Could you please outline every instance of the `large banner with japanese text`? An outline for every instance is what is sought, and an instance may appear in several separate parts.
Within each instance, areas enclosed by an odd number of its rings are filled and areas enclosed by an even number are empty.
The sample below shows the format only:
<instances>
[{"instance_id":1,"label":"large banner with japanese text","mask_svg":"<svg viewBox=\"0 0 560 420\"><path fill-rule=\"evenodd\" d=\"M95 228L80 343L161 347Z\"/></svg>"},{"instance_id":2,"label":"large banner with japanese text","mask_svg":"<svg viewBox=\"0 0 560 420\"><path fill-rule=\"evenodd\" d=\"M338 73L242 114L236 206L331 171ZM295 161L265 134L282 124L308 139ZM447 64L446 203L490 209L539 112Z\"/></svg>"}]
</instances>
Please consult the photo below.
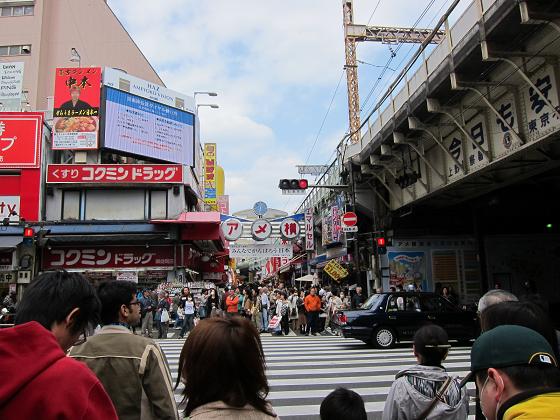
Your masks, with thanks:
<instances>
[{"instance_id":1,"label":"large banner with japanese text","mask_svg":"<svg viewBox=\"0 0 560 420\"><path fill-rule=\"evenodd\" d=\"M55 82L53 134L52 150L90 150L98 148L99 114L101 87L101 68L97 67L88 68L56 68Z\"/></svg>"},{"instance_id":2,"label":"large banner with japanese text","mask_svg":"<svg viewBox=\"0 0 560 420\"><path fill-rule=\"evenodd\" d=\"M42 113L30 113L0 112L0 169L9 169L40 168L43 117Z\"/></svg>"},{"instance_id":3,"label":"large banner with japanese text","mask_svg":"<svg viewBox=\"0 0 560 420\"><path fill-rule=\"evenodd\" d=\"M77 246L76 247L44 248L43 253L42 266L43 270L68 269L83 269L88 270L114 268L158 268L167 267L171 268L175 266L174 247L165 245L166 246L151 246L148 248L145 246L103 246L97 247L93 246L89 247Z\"/></svg>"},{"instance_id":4,"label":"large banner with japanese text","mask_svg":"<svg viewBox=\"0 0 560 420\"><path fill-rule=\"evenodd\" d=\"M47 183L114 183L118 184L135 183L183 183L183 171L181 165L117 165L103 164L81 165L50 164L47 168Z\"/></svg>"},{"instance_id":5,"label":"large banner with japanese text","mask_svg":"<svg viewBox=\"0 0 560 420\"><path fill-rule=\"evenodd\" d=\"M216 143L205 143L204 146L204 201L211 206L216 206L217 202L217 174L216 170L217 162Z\"/></svg>"}]
</instances>

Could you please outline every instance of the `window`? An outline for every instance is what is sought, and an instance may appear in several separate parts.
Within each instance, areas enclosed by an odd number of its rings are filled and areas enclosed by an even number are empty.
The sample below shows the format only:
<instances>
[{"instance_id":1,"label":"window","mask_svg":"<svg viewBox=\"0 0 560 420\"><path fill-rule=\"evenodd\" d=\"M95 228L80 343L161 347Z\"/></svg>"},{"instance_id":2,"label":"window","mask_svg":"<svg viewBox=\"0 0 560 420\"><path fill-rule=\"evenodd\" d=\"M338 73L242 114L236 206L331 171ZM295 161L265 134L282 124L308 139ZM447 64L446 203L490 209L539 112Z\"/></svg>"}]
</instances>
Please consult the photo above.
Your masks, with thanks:
<instances>
[{"instance_id":1,"label":"window","mask_svg":"<svg viewBox=\"0 0 560 420\"><path fill-rule=\"evenodd\" d=\"M63 192L62 216L62 220L80 220L80 201L81 195L80 191L67 190Z\"/></svg>"},{"instance_id":2,"label":"window","mask_svg":"<svg viewBox=\"0 0 560 420\"><path fill-rule=\"evenodd\" d=\"M10 56L23 55L27 55L31 53L31 47L28 43L23 45L0 46L0 56Z\"/></svg>"},{"instance_id":3,"label":"window","mask_svg":"<svg viewBox=\"0 0 560 420\"><path fill-rule=\"evenodd\" d=\"M86 191L86 205L85 216L86 220L145 220L145 190L134 189L128 190L106 190L90 190Z\"/></svg>"},{"instance_id":4,"label":"window","mask_svg":"<svg viewBox=\"0 0 560 420\"><path fill-rule=\"evenodd\" d=\"M167 190L154 190L149 192L150 194L150 219L163 219L167 218Z\"/></svg>"},{"instance_id":5,"label":"window","mask_svg":"<svg viewBox=\"0 0 560 420\"><path fill-rule=\"evenodd\" d=\"M5 56L9 55L9 47L7 46L0 46L0 56Z\"/></svg>"},{"instance_id":6,"label":"window","mask_svg":"<svg viewBox=\"0 0 560 420\"><path fill-rule=\"evenodd\" d=\"M449 302L443 298L439 296L424 296L422 300L422 305L425 310L431 312L455 312L456 308Z\"/></svg>"},{"instance_id":7,"label":"window","mask_svg":"<svg viewBox=\"0 0 560 420\"><path fill-rule=\"evenodd\" d=\"M389 300L388 305L387 311L390 312L396 311L419 312L421 311L419 298L416 296L391 296Z\"/></svg>"},{"instance_id":8,"label":"window","mask_svg":"<svg viewBox=\"0 0 560 420\"><path fill-rule=\"evenodd\" d=\"M0 16L5 17L10 17L15 16L13 17L24 16L30 16L34 15L34 8L33 4L28 6L8 6L0 7Z\"/></svg>"}]
</instances>

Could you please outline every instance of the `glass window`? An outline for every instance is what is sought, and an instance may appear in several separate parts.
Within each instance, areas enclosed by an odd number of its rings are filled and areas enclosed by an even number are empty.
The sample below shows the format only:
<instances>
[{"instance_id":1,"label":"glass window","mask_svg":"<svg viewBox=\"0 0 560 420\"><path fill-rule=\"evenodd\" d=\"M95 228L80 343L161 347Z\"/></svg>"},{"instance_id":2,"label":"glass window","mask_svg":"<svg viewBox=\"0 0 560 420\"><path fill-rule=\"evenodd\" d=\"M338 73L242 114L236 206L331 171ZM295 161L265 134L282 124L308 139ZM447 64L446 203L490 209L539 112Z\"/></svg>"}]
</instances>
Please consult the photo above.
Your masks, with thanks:
<instances>
[{"instance_id":1,"label":"glass window","mask_svg":"<svg viewBox=\"0 0 560 420\"><path fill-rule=\"evenodd\" d=\"M25 6L24 11L24 15L29 16L34 14L34 6Z\"/></svg>"},{"instance_id":2,"label":"glass window","mask_svg":"<svg viewBox=\"0 0 560 420\"><path fill-rule=\"evenodd\" d=\"M370 309L376 309L383 300L383 295L379 294L375 294L371 296L370 296L364 304L362 304L361 308L369 310Z\"/></svg>"},{"instance_id":3,"label":"glass window","mask_svg":"<svg viewBox=\"0 0 560 420\"><path fill-rule=\"evenodd\" d=\"M3 16L11 16L11 7L4 7L0 8L0 15Z\"/></svg>"},{"instance_id":4,"label":"glass window","mask_svg":"<svg viewBox=\"0 0 560 420\"><path fill-rule=\"evenodd\" d=\"M421 311L420 302L419 298L416 296L391 296L391 298L389 299L387 311L389 312L396 311L419 312Z\"/></svg>"},{"instance_id":5,"label":"glass window","mask_svg":"<svg viewBox=\"0 0 560 420\"><path fill-rule=\"evenodd\" d=\"M68 190L63 192L63 197L62 220L80 220L80 191L72 191Z\"/></svg>"},{"instance_id":6,"label":"glass window","mask_svg":"<svg viewBox=\"0 0 560 420\"><path fill-rule=\"evenodd\" d=\"M159 190L157 191L150 191L150 219L165 219L167 216L167 190Z\"/></svg>"},{"instance_id":7,"label":"glass window","mask_svg":"<svg viewBox=\"0 0 560 420\"><path fill-rule=\"evenodd\" d=\"M9 49L9 55L20 55L21 53L21 46L10 46Z\"/></svg>"},{"instance_id":8,"label":"glass window","mask_svg":"<svg viewBox=\"0 0 560 420\"><path fill-rule=\"evenodd\" d=\"M0 46L0 56L5 56L9 54L9 47L7 46Z\"/></svg>"},{"instance_id":9,"label":"glass window","mask_svg":"<svg viewBox=\"0 0 560 420\"><path fill-rule=\"evenodd\" d=\"M439 296L431 296L429 297L423 297L422 302L422 306L425 311L436 312L455 312L456 308L453 305L443 298Z\"/></svg>"},{"instance_id":10,"label":"glass window","mask_svg":"<svg viewBox=\"0 0 560 420\"><path fill-rule=\"evenodd\" d=\"M145 190L91 190L86 192L86 220L145 220Z\"/></svg>"},{"instance_id":11,"label":"glass window","mask_svg":"<svg viewBox=\"0 0 560 420\"><path fill-rule=\"evenodd\" d=\"M13 7L12 14L14 16L23 16L24 12L24 7L22 6L15 6L17 7Z\"/></svg>"}]
</instances>

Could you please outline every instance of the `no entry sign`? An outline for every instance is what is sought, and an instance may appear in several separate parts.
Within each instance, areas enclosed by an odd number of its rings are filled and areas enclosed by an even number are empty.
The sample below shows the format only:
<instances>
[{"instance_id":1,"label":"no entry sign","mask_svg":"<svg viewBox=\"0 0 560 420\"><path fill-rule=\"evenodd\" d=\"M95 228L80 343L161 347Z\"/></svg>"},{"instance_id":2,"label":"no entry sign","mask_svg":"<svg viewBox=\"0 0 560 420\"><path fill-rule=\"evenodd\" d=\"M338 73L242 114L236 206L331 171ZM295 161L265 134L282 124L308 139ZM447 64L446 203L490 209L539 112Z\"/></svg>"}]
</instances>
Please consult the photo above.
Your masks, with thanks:
<instances>
[{"instance_id":1,"label":"no entry sign","mask_svg":"<svg viewBox=\"0 0 560 420\"><path fill-rule=\"evenodd\" d=\"M353 212L347 212L342 215L341 220L342 224L345 226L355 226L357 223L357 215Z\"/></svg>"}]
</instances>

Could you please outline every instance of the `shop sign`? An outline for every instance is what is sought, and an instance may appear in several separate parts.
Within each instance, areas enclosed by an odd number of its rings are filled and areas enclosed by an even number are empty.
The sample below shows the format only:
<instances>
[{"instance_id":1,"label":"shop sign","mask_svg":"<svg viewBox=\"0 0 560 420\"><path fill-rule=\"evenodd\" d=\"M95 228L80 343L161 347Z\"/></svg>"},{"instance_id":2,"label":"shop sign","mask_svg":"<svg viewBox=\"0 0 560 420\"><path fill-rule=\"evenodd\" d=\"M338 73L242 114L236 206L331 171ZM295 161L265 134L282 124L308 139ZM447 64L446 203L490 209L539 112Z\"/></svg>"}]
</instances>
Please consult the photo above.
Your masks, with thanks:
<instances>
[{"instance_id":1,"label":"shop sign","mask_svg":"<svg viewBox=\"0 0 560 420\"><path fill-rule=\"evenodd\" d=\"M21 214L20 205L20 196L0 196L0 223L6 219L12 222L16 222L20 220L20 212Z\"/></svg>"},{"instance_id":2,"label":"shop sign","mask_svg":"<svg viewBox=\"0 0 560 420\"><path fill-rule=\"evenodd\" d=\"M121 272L117 272L116 279L118 281L130 281L136 283L138 283L138 272L136 271L119 271Z\"/></svg>"},{"instance_id":3,"label":"shop sign","mask_svg":"<svg viewBox=\"0 0 560 420\"><path fill-rule=\"evenodd\" d=\"M206 143L204 146L204 201L210 205L217 205L217 188L216 183L217 179L216 164L217 166L216 157L216 143Z\"/></svg>"},{"instance_id":4,"label":"shop sign","mask_svg":"<svg viewBox=\"0 0 560 420\"><path fill-rule=\"evenodd\" d=\"M124 183L183 183L183 170L181 165L108 165L104 164L82 165L65 165L53 164L48 166L47 171L47 183Z\"/></svg>"},{"instance_id":5,"label":"shop sign","mask_svg":"<svg viewBox=\"0 0 560 420\"><path fill-rule=\"evenodd\" d=\"M340 211L338 206L334 206L331 208L332 226L332 241L335 242L340 242L341 236L341 220Z\"/></svg>"},{"instance_id":6,"label":"shop sign","mask_svg":"<svg viewBox=\"0 0 560 420\"><path fill-rule=\"evenodd\" d=\"M40 168L40 163L43 117L41 113L6 113L0 112L0 169L9 169Z\"/></svg>"},{"instance_id":7,"label":"shop sign","mask_svg":"<svg viewBox=\"0 0 560 420\"><path fill-rule=\"evenodd\" d=\"M217 205L218 211L222 214L229 214L229 195L222 195L217 197Z\"/></svg>"},{"instance_id":8,"label":"shop sign","mask_svg":"<svg viewBox=\"0 0 560 420\"><path fill-rule=\"evenodd\" d=\"M101 67L89 67L87 68L57 68L55 78L54 112L52 150L89 150L98 148L99 116L101 89Z\"/></svg>"},{"instance_id":9,"label":"shop sign","mask_svg":"<svg viewBox=\"0 0 560 420\"><path fill-rule=\"evenodd\" d=\"M337 281L338 281L348 276L348 271L343 267L335 260L330 260L327 264L323 269L323 271L327 273L330 277Z\"/></svg>"},{"instance_id":10,"label":"shop sign","mask_svg":"<svg viewBox=\"0 0 560 420\"><path fill-rule=\"evenodd\" d=\"M524 103L527 116L527 124L525 128L527 130L529 140L536 140L560 128L560 116L558 110L550 107L546 99L558 108L559 99L554 67L550 65L546 65L531 77L531 79L534 85L539 89L542 94L529 85L526 85L524 89Z\"/></svg>"},{"instance_id":11,"label":"shop sign","mask_svg":"<svg viewBox=\"0 0 560 420\"><path fill-rule=\"evenodd\" d=\"M0 283L15 283L17 278L16 273L15 271L7 271L5 272L0 272Z\"/></svg>"},{"instance_id":12,"label":"shop sign","mask_svg":"<svg viewBox=\"0 0 560 420\"><path fill-rule=\"evenodd\" d=\"M261 258L282 257L293 258L293 248L291 244L277 244L273 245L259 244L230 244L229 254L230 258Z\"/></svg>"},{"instance_id":13,"label":"shop sign","mask_svg":"<svg viewBox=\"0 0 560 420\"><path fill-rule=\"evenodd\" d=\"M272 232L272 224L268 220L264 219L258 219L252 223L251 227L251 231L253 239L257 241L261 241L265 240L269 238Z\"/></svg>"},{"instance_id":14,"label":"shop sign","mask_svg":"<svg viewBox=\"0 0 560 420\"><path fill-rule=\"evenodd\" d=\"M305 210L305 228L306 244L306 248L305 246L306 251L310 251L314 250L314 227L313 212L313 208L309 208Z\"/></svg>"},{"instance_id":15,"label":"shop sign","mask_svg":"<svg viewBox=\"0 0 560 420\"><path fill-rule=\"evenodd\" d=\"M243 226L242 222L235 218L231 218L221 223L221 229L225 239L228 241L235 241L239 239L243 233Z\"/></svg>"},{"instance_id":16,"label":"shop sign","mask_svg":"<svg viewBox=\"0 0 560 420\"><path fill-rule=\"evenodd\" d=\"M44 249L43 254L43 269L85 269L130 268L159 267L173 267L175 264L173 246L152 246L148 248L144 246L107 246L98 248L90 247L66 247L60 248Z\"/></svg>"},{"instance_id":17,"label":"shop sign","mask_svg":"<svg viewBox=\"0 0 560 420\"><path fill-rule=\"evenodd\" d=\"M9 111L21 111L22 88L23 84L24 66L24 62L5 62L0 64L0 101L4 110Z\"/></svg>"},{"instance_id":18,"label":"shop sign","mask_svg":"<svg viewBox=\"0 0 560 420\"><path fill-rule=\"evenodd\" d=\"M282 221L280 225L280 233L283 239L287 240L291 240L295 239L299 236L300 232L300 227L298 222L291 218L287 218Z\"/></svg>"}]
</instances>

